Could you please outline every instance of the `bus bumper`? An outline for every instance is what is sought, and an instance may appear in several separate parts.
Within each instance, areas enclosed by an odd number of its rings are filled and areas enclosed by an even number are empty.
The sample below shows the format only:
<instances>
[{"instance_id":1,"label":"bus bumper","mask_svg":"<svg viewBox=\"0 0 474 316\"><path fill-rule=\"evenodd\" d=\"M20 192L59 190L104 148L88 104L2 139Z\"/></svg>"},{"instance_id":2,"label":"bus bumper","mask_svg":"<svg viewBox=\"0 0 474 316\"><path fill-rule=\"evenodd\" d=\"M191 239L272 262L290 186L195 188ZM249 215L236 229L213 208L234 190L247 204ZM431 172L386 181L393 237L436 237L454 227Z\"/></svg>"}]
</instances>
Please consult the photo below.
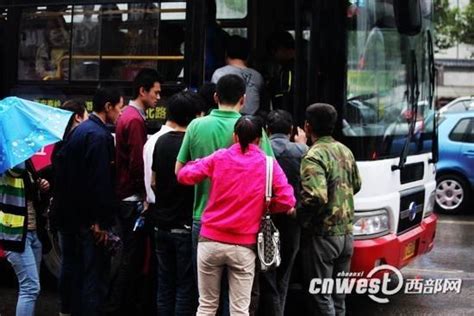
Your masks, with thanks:
<instances>
[{"instance_id":1,"label":"bus bumper","mask_svg":"<svg viewBox=\"0 0 474 316\"><path fill-rule=\"evenodd\" d=\"M419 226L401 235L391 234L372 239L358 240L354 240L354 253L352 257L351 268L351 272L364 272L364 276L375 267L383 264L387 264L397 268L401 268L408 264L416 257L428 252L433 248L436 229L437 217L434 213L422 220Z\"/></svg>"}]
</instances>

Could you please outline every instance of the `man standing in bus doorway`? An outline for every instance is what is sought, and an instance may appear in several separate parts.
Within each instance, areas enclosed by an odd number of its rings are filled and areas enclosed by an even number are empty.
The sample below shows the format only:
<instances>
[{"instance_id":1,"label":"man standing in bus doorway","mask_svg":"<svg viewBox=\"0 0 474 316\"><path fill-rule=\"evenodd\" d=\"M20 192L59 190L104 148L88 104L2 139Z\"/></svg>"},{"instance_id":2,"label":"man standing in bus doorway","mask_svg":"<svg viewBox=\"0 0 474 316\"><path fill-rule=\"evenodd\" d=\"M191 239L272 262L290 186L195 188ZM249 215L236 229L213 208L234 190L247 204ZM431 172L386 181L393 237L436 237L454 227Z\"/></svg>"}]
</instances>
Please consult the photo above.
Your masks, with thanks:
<instances>
[{"instance_id":1,"label":"man standing in bus doorway","mask_svg":"<svg viewBox=\"0 0 474 316\"><path fill-rule=\"evenodd\" d=\"M134 232L136 222L146 208L145 198L143 149L147 139L147 132L145 122L147 109L156 107L158 101L160 97L162 79L156 70L144 68L138 73L133 82L132 93L133 99L125 109L117 123L116 132L117 195L120 200L119 220L121 232L120 236L123 241L123 248L119 271L112 285L107 311L130 314L134 313L134 307L141 301L138 297L139 290L136 280L140 276L144 258L144 252L143 245L139 243L139 238Z\"/></svg>"},{"instance_id":2,"label":"man standing in bus doorway","mask_svg":"<svg viewBox=\"0 0 474 316\"><path fill-rule=\"evenodd\" d=\"M296 54L295 45L295 41L292 35L288 32L284 30L280 30L273 33L270 38L269 43L269 48L275 64L271 72L271 78L268 84L271 96L271 106L273 110L282 109L287 111L293 114L293 102L295 82L295 60Z\"/></svg>"},{"instance_id":3,"label":"man standing in bus doorway","mask_svg":"<svg viewBox=\"0 0 474 316\"><path fill-rule=\"evenodd\" d=\"M356 163L353 154L346 146L335 140L332 136L337 120L337 113L334 107L328 104L318 103L308 107L306 111L305 131L312 141L313 145L302 159L301 168L301 205L298 211L298 218L302 227L301 250L305 283L308 290L310 282L313 278L321 279L334 278L341 272L348 272L353 251L353 239L354 195L360 190L361 181ZM311 295L310 310L313 315L345 315L345 295L334 293L332 294L319 294Z\"/></svg>"},{"instance_id":4,"label":"man standing in bus doorway","mask_svg":"<svg viewBox=\"0 0 474 316\"><path fill-rule=\"evenodd\" d=\"M241 113L248 115L255 115L260 107L260 97L262 93L264 82L262 75L255 70L247 66L247 62L249 55L249 44L247 40L241 36L233 35L227 40L226 49L226 61L227 65L216 70L213 75L211 81L216 84L222 76L229 74L233 74L241 76L244 80L246 85L246 89L245 93L246 97Z\"/></svg>"}]
</instances>

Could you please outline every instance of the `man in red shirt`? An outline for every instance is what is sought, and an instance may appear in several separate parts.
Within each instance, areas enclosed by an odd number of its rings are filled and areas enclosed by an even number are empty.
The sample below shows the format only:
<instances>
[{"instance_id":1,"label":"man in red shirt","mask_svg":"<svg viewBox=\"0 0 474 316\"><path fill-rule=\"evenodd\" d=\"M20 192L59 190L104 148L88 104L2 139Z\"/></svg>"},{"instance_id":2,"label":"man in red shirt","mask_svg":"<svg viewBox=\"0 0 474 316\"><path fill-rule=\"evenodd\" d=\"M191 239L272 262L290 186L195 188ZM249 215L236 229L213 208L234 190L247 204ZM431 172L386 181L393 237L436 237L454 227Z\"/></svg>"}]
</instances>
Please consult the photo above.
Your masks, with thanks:
<instances>
[{"instance_id":1,"label":"man in red shirt","mask_svg":"<svg viewBox=\"0 0 474 316\"><path fill-rule=\"evenodd\" d=\"M122 256L119 270L111 292L109 309L112 311L118 309L126 313L128 308L132 312L137 303L136 297L138 290L134 285L133 279L139 275L142 263L142 257L137 252L140 247L133 232L136 220L144 209L145 193L144 176L143 148L147 138L147 134L145 122L147 109L156 107L157 103L160 98L162 78L155 69L142 69L133 80L133 99L123 111L116 127L116 147L117 195L120 201L119 219L123 244Z\"/></svg>"}]
</instances>

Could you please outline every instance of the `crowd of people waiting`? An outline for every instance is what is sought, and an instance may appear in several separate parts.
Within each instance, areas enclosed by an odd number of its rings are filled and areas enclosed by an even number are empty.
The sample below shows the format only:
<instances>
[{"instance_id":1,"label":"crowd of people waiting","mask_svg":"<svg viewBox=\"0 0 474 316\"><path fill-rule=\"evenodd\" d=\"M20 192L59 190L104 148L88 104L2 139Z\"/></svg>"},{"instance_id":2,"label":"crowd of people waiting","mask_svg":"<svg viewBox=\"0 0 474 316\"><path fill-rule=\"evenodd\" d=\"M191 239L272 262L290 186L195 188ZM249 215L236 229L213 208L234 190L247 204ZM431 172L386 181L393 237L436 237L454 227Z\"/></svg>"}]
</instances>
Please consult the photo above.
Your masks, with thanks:
<instances>
[{"instance_id":1,"label":"crowd of people waiting","mask_svg":"<svg viewBox=\"0 0 474 316\"><path fill-rule=\"evenodd\" d=\"M352 252L353 195L360 189L361 181L351 150L331 137L337 120L337 111L329 104L312 104L307 109L304 130L298 128L294 141L290 141L293 125L291 114L283 110L271 111L265 119L240 113L245 104L246 82L237 74L225 74L217 80L213 97L218 106L207 114L203 107L203 100L196 92L180 91L166 100L167 119L161 130L148 138L145 122L145 110L155 107L160 98L162 79L155 70L143 69L134 79L132 99L125 108L122 93L112 88L99 88L93 98L93 112L88 115L80 101L67 101L63 107L74 112L62 143L57 145L53 156L52 175L48 181L38 176L29 163L10 170L1 176L0 186L16 186L22 201L2 195L2 203L17 203L28 223L22 232L27 237L15 245L1 242L19 280L18 316L34 315L35 303L40 291L39 270L44 232L42 195L52 196L49 215L49 227L58 234L62 257L59 284L60 315L117 315L138 313L141 291L137 278L150 262L156 262L155 298L157 315L283 315L291 272L298 250L302 252L305 288L312 278L331 278L341 271L348 271ZM266 156L274 157L271 204L269 208L280 231L282 262L278 269L261 273L256 262L256 238L264 210ZM344 315L344 296L309 295L315 315ZM143 255L150 244L154 247L155 261ZM111 259L119 258L118 268L111 279ZM139 238L148 228L153 231L153 238ZM115 139L108 128L108 124L115 124Z\"/></svg>"}]
</instances>

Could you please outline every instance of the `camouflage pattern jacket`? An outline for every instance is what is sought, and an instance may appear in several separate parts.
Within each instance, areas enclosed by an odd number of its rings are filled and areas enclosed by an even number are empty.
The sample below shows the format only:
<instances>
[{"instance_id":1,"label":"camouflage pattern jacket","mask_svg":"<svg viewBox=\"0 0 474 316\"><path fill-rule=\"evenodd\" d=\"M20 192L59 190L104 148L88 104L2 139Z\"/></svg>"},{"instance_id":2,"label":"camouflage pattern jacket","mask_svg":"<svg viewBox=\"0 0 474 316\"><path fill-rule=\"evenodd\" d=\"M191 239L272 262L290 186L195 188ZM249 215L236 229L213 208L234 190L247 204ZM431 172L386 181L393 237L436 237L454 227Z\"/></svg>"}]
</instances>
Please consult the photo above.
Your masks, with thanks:
<instances>
[{"instance_id":1,"label":"camouflage pattern jacket","mask_svg":"<svg viewBox=\"0 0 474 316\"><path fill-rule=\"evenodd\" d=\"M298 211L298 218L304 229L314 235L327 236L334 236L352 234L354 211L354 205L353 196L360 190L361 181L358 169L353 154L346 146L329 136L325 136L318 139L302 159L301 168L301 202Z\"/></svg>"}]
</instances>

